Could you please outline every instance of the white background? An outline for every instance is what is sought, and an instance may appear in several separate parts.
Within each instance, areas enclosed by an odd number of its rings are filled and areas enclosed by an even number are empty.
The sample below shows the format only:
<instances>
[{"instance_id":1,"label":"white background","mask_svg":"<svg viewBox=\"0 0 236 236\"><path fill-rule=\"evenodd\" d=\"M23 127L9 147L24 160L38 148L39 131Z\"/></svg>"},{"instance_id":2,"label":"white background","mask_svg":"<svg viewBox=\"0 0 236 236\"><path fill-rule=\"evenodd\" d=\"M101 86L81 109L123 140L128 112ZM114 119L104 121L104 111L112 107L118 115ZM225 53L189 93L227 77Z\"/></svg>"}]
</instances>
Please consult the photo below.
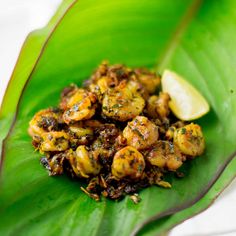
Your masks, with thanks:
<instances>
[{"instance_id":1,"label":"white background","mask_svg":"<svg viewBox=\"0 0 236 236\"><path fill-rule=\"evenodd\" d=\"M28 33L34 29L42 27L46 24L57 8L60 3L60 0L8 0L6 1L0 0L0 105L6 87L22 45ZM206 236L213 235L211 236L219 235L236 236L236 179L216 201L208 210L176 227L170 234L170 236Z\"/></svg>"}]
</instances>

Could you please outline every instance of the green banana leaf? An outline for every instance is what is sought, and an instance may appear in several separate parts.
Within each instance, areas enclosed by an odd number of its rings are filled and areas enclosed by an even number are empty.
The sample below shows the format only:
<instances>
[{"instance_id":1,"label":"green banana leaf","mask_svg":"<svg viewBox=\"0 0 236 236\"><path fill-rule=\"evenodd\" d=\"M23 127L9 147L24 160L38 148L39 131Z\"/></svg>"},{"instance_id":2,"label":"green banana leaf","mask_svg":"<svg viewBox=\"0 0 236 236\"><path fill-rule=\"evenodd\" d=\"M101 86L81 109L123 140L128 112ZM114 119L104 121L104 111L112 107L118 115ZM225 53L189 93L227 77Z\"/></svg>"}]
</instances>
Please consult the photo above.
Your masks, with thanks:
<instances>
[{"instance_id":1,"label":"green banana leaf","mask_svg":"<svg viewBox=\"0 0 236 236\"><path fill-rule=\"evenodd\" d=\"M4 139L2 147L0 185L0 235L129 235L133 234L148 235L161 234L175 225L205 209L225 187L235 175L236 129L234 122L236 115L236 81L234 77L236 70L236 28L236 2L232 0L207 1L171 0L141 0L99 1L89 0L71 1L67 0L63 2L58 11L46 28L30 34L24 45L3 101L0 116L1 140ZM112 63L124 63L129 66L145 66L161 72L166 68L174 70L191 82L209 101L212 111L197 122L202 125L208 149L204 155L184 165L185 178L179 179L169 176L173 188L169 190L153 186L140 192L142 201L135 206L127 196L123 201L116 202L105 199L97 203L82 193L79 187L82 183L72 181L65 176L49 177L46 172L39 164L40 155L33 150L30 138L27 133L28 123L34 113L40 109L57 104L61 89L72 82L79 84L88 77L97 65L105 58ZM231 160L233 160L221 177L219 177Z\"/></svg>"}]
</instances>

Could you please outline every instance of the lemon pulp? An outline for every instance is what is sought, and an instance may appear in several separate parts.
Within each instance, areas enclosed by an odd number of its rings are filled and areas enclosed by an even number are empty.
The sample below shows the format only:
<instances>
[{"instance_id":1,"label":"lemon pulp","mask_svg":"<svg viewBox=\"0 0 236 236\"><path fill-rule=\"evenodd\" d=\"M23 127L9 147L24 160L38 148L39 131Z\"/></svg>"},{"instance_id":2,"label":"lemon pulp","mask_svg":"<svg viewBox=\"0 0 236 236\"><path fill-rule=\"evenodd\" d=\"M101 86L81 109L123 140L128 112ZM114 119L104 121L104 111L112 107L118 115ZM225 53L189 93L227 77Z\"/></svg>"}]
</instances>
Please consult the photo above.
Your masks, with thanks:
<instances>
[{"instance_id":1,"label":"lemon pulp","mask_svg":"<svg viewBox=\"0 0 236 236\"><path fill-rule=\"evenodd\" d=\"M192 85L179 75L174 72L169 70L165 70L162 77L162 90L170 95L171 100L169 103L170 108L177 118L187 121L196 119L201 117L206 114L209 110L209 104L205 99Z\"/></svg>"}]
</instances>

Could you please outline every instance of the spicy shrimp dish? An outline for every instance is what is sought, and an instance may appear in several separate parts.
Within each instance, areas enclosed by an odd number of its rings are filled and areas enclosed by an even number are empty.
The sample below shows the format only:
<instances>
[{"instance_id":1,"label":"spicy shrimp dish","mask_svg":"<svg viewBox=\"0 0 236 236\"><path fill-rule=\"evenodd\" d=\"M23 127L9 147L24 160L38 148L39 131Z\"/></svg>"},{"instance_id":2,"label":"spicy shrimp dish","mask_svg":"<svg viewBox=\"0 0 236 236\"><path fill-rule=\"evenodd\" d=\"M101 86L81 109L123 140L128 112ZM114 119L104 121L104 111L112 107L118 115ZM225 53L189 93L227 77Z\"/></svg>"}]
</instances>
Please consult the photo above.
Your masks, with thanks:
<instances>
[{"instance_id":1,"label":"spicy shrimp dish","mask_svg":"<svg viewBox=\"0 0 236 236\"><path fill-rule=\"evenodd\" d=\"M80 179L86 183L86 187L81 187L82 191L98 202L101 196L112 199L120 199L128 194L135 203L139 202L138 192L142 189L154 185L170 188L171 184L165 180L165 175L169 172L178 173L178 170L186 160L190 160L203 154L205 147L205 141L201 127L196 123L179 120L171 111L169 105L171 99L168 93L161 91L161 76L147 69L142 68L132 69L120 64L112 65L104 61L95 71L82 87L72 84L62 90L58 107L48 108L41 110L34 115L29 124L29 133L32 138L32 143L35 149L39 151L42 156L40 162L48 171L50 176L66 174L75 179Z\"/></svg>"}]
</instances>

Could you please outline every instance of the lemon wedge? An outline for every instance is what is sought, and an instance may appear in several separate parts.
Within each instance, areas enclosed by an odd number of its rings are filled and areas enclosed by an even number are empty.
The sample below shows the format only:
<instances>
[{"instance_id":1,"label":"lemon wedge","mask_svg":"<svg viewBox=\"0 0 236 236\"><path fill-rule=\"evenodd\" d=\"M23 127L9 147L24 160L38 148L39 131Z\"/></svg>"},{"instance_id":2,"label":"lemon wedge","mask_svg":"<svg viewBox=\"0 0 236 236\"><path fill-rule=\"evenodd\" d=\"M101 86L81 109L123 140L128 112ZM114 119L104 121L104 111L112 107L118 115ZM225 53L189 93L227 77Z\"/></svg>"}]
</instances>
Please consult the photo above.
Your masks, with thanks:
<instances>
[{"instance_id":1,"label":"lemon wedge","mask_svg":"<svg viewBox=\"0 0 236 236\"><path fill-rule=\"evenodd\" d=\"M174 72L169 70L165 70L162 77L162 90L170 95L171 101L169 102L169 106L172 111L176 117L182 120L187 121L193 120L201 117L206 114L209 110L209 104L205 99L192 85L179 75Z\"/></svg>"}]
</instances>

